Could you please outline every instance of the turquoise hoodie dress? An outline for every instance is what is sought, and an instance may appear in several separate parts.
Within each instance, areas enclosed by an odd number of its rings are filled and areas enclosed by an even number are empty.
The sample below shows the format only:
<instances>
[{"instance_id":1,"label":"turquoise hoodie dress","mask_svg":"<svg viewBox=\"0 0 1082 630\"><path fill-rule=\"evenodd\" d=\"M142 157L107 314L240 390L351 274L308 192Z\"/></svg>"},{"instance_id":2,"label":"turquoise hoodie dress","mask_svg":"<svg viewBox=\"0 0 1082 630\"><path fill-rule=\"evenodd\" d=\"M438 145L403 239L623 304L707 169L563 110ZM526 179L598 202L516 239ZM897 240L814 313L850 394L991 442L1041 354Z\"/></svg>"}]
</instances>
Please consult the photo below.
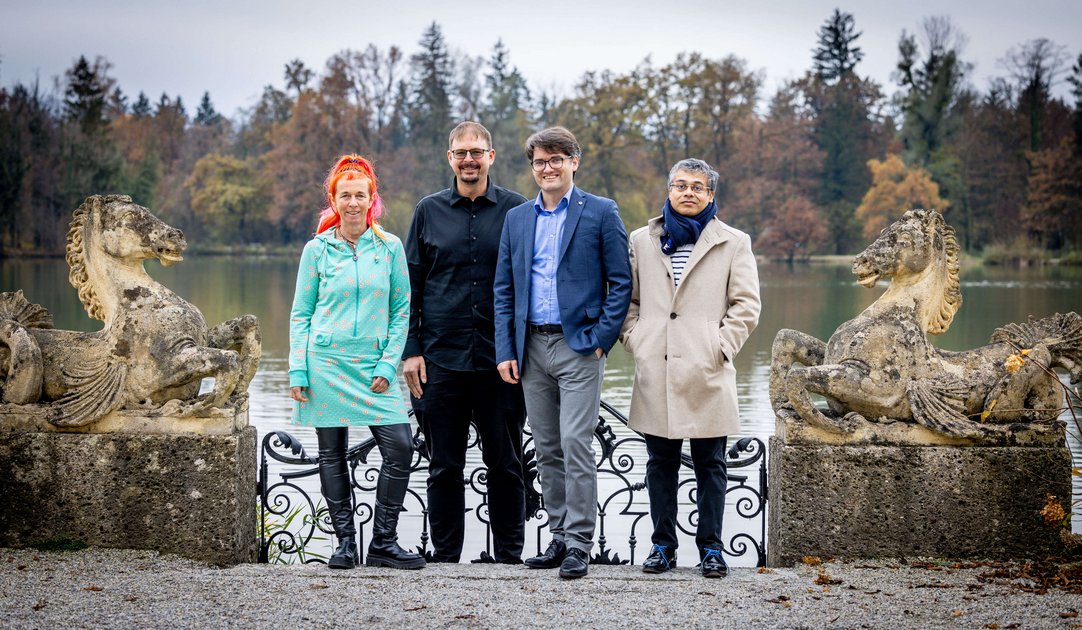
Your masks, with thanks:
<instances>
[{"instance_id":1,"label":"turquoise hoodie dress","mask_svg":"<svg viewBox=\"0 0 1082 630\"><path fill-rule=\"evenodd\" d=\"M305 245L300 262L290 322L290 345L289 364L290 386L307 387L308 403L293 402L293 423L318 427L389 425L409 422L396 375L408 330L410 288L404 251L399 238L385 232L385 239L379 238L370 227L358 238L355 255L350 245L336 237L333 228L318 235ZM386 378L390 387L379 395L368 388L376 375Z\"/></svg>"}]
</instances>

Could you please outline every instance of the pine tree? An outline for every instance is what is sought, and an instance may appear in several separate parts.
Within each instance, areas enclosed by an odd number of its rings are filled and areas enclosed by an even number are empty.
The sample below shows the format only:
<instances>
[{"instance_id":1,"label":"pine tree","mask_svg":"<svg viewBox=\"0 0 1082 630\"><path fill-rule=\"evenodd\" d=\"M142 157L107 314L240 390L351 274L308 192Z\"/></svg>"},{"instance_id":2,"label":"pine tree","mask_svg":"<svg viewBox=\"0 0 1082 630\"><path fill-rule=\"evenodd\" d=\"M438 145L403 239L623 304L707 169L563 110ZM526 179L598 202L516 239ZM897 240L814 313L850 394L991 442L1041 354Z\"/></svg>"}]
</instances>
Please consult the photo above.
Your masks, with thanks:
<instances>
[{"instance_id":1,"label":"pine tree","mask_svg":"<svg viewBox=\"0 0 1082 630\"><path fill-rule=\"evenodd\" d=\"M103 129L106 121L105 114L107 98L112 82L107 75L109 64L99 57L92 65L84 56L80 56L74 66L66 72L67 84L65 91L64 106L68 119L77 123L85 134L95 134Z\"/></svg>"},{"instance_id":2,"label":"pine tree","mask_svg":"<svg viewBox=\"0 0 1082 630\"><path fill-rule=\"evenodd\" d=\"M1080 158L1082 158L1082 53L1080 53L1075 63L1072 67L1072 74L1068 77L1068 81L1072 86L1072 94L1075 100L1072 121L1074 133L1074 153Z\"/></svg>"},{"instance_id":3,"label":"pine tree","mask_svg":"<svg viewBox=\"0 0 1082 630\"><path fill-rule=\"evenodd\" d=\"M489 70L485 78L487 96L480 118L492 135L497 157L491 171L492 178L502 185L511 186L515 175L524 171L521 165L524 159L522 148L529 130L527 108L529 100L529 92L526 82L517 69L511 66L508 59L509 53L502 40L498 40L488 61Z\"/></svg>"},{"instance_id":4,"label":"pine tree","mask_svg":"<svg viewBox=\"0 0 1082 630\"><path fill-rule=\"evenodd\" d=\"M826 82L833 82L852 72L857 64L864 58L861 48L853 45L862 33L854 32L855 22L853 14L843 13L837 8L832 15L820 29L818 36L818 46L813 50L814 72L819 79Z\"/></svg>"},{"instance_id":5,"label":"pine tree","mask_svg":"<svg viewBox=\"0 0 1082 630\"><path fill-rule=\"evenodd\" d=\"M137 118L145 118L150 116L152 112L150 102L146 95L143 91L140 91L136 101L133 105L131 111L132 115Z\"/></svg>"},{"instance_id":6,"label":"pine tree","mask_svg":"<svg viewBox=\"0 0 1082 630\"><path fill-rule=\"evenodd\" d=\"M1038 151L1044 148L1043 135L1043 128L1052 85L1068 59L1065 47L1054 43L1044 37L1028 42L1009 51L1003 61L1015 80L1019 89L1018 106L1019 113L1027 119L1029 131L1029 151Z\"/></svg>"},{"instance_id":7,"label":"pine tree","mask_svg":"<svg viewBox=\"0 0 1082 630\"><path fill-rule=\"evenodd\" d=\"M445 162L442 158L446 150L446 137L452 126L451 80L454 75L454 64L440 28L434 21L424 32L420 41L421 51L411 57L412 73L412 85L409 118L410 138L416 155L418 180L424 189L433 190L445 187L447 178Z\"/></svg>"},{"instance_id":8,"label":"pine tree","mask_svg":"<svg viewBox=\"0 0 1082 630\"><path fill-rule=\"evenodd\" d=\"M818 45L813 51L813 68L811 76L803 82L805 94L814 113L814 139L824 155L817 200L827 222L832 254L848 253L859 240L854 211L872 181L865 164L876 155L878 148L876 125L871 113L873 107L881 98L880 88L874 81L861 79L854 70L864 56L856 43L862 33L855 31L855 17L836 9L820 28L818 35Z\"/></svg>"},{"instance_id":9,"label":"pine tree","mask_svg":"<svg viewBox=\"0 0 1082 630\"><path fill-rule=\"evenodd\" d=\"M217 124L222 120L222 116L216 111L209 96L209 91L205 91L198 108L194 119L194 123L205 127L213 126Z\"/></svg>"}]
</instances>

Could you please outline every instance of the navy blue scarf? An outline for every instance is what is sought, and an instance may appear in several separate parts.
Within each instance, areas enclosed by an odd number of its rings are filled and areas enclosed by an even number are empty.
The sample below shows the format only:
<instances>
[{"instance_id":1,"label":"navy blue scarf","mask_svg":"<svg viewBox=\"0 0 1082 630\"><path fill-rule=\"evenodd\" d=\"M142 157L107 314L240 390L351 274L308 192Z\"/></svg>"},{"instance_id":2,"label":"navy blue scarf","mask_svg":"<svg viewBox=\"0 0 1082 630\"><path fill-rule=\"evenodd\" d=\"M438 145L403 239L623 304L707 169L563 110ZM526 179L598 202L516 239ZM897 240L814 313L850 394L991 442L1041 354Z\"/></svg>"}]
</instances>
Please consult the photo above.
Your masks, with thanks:
<instances>
[{"instance_id":1,"label":"navy blue scarf","mask_svg":"<svg viewBox=\"0 0 1082 630\"><path fill-rule=\"evenodd\" d=\"M717 212L717 206L713 200L698 214L693 217L687 217L676 212L667 199L662 211L664 228L660 239L662 251L666 254L671 256L678 247L696 242L705 226L714 218Z\"/></svg>"}]
</instances>

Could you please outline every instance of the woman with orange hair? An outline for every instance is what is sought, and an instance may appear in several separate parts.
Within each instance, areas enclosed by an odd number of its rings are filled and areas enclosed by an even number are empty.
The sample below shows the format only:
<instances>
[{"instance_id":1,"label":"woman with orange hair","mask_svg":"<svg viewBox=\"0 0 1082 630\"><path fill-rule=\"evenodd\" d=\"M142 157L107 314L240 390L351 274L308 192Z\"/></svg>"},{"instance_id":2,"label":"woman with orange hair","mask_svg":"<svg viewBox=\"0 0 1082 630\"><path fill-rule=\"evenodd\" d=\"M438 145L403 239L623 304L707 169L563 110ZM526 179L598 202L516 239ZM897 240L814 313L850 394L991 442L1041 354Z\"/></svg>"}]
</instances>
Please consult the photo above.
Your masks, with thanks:
<instances>
[{"instance_id":1,"label":"woman with orange hair","mask_svg":"<svg viewBox=\"0 0 1082 630\"><path fill-rule=\"evenodd\" d=\"M397 545L397 525L408 484L412 454L412 434L396 375L408 329L410 290L405 256L400 240L380 228L377 221L382 211L375 174L369 161L355 154L340 157L324 182L329 205L321 215L316 236L304 246L291 314L289 370L294 423L316 427L321 488L339 544L327 563L332 568L352 568L359 564L351 482L346 459L349 426L369 426L384 460L377 479L372 538L365 564L413 570L425 566L424 558Z\"/></svg>"}]
</instances>

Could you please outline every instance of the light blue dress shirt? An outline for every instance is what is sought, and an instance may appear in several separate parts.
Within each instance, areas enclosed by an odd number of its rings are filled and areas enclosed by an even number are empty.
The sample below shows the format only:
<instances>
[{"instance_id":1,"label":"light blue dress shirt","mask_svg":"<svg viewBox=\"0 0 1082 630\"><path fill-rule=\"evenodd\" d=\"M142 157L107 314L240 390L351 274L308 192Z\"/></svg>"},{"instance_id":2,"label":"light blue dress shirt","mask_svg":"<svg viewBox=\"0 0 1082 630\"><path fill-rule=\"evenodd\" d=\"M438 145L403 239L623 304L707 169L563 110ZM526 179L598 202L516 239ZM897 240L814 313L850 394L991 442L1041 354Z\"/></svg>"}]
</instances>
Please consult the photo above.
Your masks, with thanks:
<instances>
[{"instance_id":1,"label":"light blue dress shirt","mask_svg":"<svg viewBox=\"0 0 1082 630\"><path fill-rule=\"evenodd\" d=\"M533 255L531 269L530 300L528 318L528 322L536 324L561 324L561 319L556 285L559 250L571 196L574 185L564 195L553 211L544 210L542 195L540 191L534 202L534 208L537 215L534 238Z\"/></svg>"}]
</instances>

